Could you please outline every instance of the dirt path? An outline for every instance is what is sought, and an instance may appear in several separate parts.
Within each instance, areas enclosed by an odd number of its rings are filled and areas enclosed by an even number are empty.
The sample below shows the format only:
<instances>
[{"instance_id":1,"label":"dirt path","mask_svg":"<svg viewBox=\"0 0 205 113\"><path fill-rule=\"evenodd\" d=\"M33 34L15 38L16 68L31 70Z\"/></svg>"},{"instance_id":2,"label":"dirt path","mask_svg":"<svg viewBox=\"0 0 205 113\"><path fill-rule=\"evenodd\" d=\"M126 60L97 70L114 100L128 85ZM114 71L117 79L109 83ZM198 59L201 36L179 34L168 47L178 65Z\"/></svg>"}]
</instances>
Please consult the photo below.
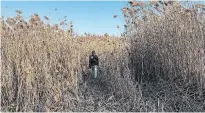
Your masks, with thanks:
<instances>
[{"instance_id":1,"label":"dirt path","mask_svg":"<svg viewBox=\"0 0 205 113\"><path fill-rule=\"evenodd\" d=\"M83 111L106 111L106 105L105 100L108 100L109 96L110 98L112 94L109 90L109 86L108 83L104 78L106 77L103 77L103 73L101 72L95 80L90 74L87 76L90 76L86 78L86 81L85 79L82 85L81 83L80 90L83 97L84 103L83 103L84 108Z\"/></svg>"}]
</instances>

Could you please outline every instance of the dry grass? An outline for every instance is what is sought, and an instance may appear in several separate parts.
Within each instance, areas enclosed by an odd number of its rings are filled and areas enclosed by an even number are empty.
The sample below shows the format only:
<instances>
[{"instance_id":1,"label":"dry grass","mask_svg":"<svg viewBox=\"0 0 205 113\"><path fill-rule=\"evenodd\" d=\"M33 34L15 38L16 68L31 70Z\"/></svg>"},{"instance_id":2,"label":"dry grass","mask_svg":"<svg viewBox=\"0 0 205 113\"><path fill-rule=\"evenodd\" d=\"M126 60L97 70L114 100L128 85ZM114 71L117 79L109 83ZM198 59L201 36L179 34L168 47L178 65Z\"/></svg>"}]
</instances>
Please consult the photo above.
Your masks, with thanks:
<instances>
[{"instance_id":1,"label":"dry grass","mask_svg":"<svg viewBox=\"0 0 205 113\"><path fill-rule=\"evenodd\" d=\"M194 9L184 8L177 2L151 2L148 6L142 2L138 2L132 1L130 7L121 9L125 15L127 31L126 36L131 40L129 42L123 38L113 38L107 35L99 36L88 34L85 36L73 36L73 27L72 22L67 26L70 26L69 31L64 31L60 29L61 25L57 24L53 26L44 24L38 15L34 14L28 23L24 21L21 16L22 12L17 9L18 15L14 18L9 18L7 22L1 20L1 57L2 61L1 82L1 111L71 111L144 111L148 112L153 111L205 111L205 91L204 82L205 68L204 64L205 48L204 35L205 37L204 20L204 15ZM98 79L93 80L88 69L88 56L93 49L95 49L100 59L100 67ZM116 14L113 18L120 18ZM203 7L198 4L197 7ZM47 21L49 18L44 17Z\"/></svg>"},{"instance_id":2,"label":"dry grass","mask_svg":"<svg viewBox=\"0 0 205 113\"><path fill-rule=\"evenodd\" d=\"M78 36L75 38L69 34L71 32L59 31L58 28L53 29L53 26L44 25L37 14L31 17L30 22L26 23L26 29L22 26L17 29L13 29L23 22L18 20L21 18L19 18L9 25L3 21L1 25L2 30L1 35L2 58L1 91L1 111L78 111L85 110L86 107L82 106L94 100L86 100L81 97L85 94L82 84L86 81L82 81L83 76L88 76L87 72L88 70L88 57L91 51L95 49L100 59L101 74L104 74L109 71L107 69L114 71L110 65L114 65L118 58L122 54L122 50L127 42L122 38L113 38L98 36L84 36L82 37ZM87 111L92 111L92 109L88 107ZM96 106L91 103L90 107ZM111 76L111 74L104 76L107 77ZM15 19L9 19L8 21L13 20ZM92 90L92 87L87 88ZM97 95L96 98L101 96Z\"/></svg>"},{"instance_id":3,"label":"dry grass","mask_svg":"<svg viewBox=\"0 0 205 113\"><path fill-rule=\"evenodd\" d=\"M161 2L151 2L151 6L140 6L136 7L133 2L129 3L132 5L124 12L127 22L128 29L127 34L130 38L132 47L131 48L132 53L131 57L132 67L132 74L138 82L144 85L144 95L147 99L152 101L156 103L159 98L160 104L164 103L164 110L169 111L204 111L205 101L205 32L205 11L198 7L194 7L190 4L190 8L186 8L181 5L177 1L167 2ZM138 13L134 13L139 7ZM205 5L199 5L203 7ZM138 2L134 3L137 4Z\"/></svg>"}]
</instances>

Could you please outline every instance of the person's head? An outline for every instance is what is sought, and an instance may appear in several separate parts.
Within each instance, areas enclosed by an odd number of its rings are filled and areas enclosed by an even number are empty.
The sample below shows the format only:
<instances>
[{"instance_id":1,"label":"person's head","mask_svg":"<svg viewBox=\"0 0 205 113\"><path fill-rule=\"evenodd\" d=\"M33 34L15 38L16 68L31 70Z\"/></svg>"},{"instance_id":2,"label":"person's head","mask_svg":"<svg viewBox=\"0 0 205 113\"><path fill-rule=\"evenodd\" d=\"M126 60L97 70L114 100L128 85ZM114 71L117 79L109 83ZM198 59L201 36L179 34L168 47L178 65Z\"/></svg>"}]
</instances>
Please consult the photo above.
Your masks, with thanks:
<instances>
[{"instance_id":1,"label":"person's head","mask_svg":"<svg viewBox=\"0 0 205 113\"><path fill-rule=\"evenodd\" d=\"M92 51L92 55L95 55L96 54L94 50Z\"/></svg>"}]
</instances>

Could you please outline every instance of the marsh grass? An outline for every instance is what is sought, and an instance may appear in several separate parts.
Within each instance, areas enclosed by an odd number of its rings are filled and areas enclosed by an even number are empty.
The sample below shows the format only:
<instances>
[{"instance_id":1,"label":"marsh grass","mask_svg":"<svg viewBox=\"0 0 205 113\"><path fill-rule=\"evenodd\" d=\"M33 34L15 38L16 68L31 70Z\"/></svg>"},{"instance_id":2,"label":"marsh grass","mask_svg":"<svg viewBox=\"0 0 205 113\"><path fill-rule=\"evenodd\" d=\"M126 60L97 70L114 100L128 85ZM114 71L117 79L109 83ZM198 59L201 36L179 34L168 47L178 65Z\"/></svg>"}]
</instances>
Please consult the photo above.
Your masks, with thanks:
<instances>
[{"instance_id":1,"label":"marsh grass","mask_svg":"<svg viewBox=\"0 0 205 113\"><path fill-rule=\"evenodd\" d=\"M126 16L127 22L129 29L127 34L131 41L131 51L132 70L132 74L139 83L145 85L144 92L147 97L153 99L147 99L156 102L161 100L160 105L164 101L163 106L166 111L204 111L205 87L205 41L205 30L204 26L205 18L204 12L201 8L205 6L205 5L201 4L194 5L187 2L188 5L184 5L177 1L169 1L171 2L162 1L160 2L150 2L150 5L143 6L135 4L140 4L140 2L131 2L129 8L123 8L126 9L124 15ZM138 13L133 14L137 8ZM149 91L150 93L145 92Z\"/></svg>"},{"instance_id":2,"label":"marsh grass","mask_svg":"<svg viewBox=\"0 0 205 113\"><path fill-rule=\"evenodd\" d=\"M7 22L1 20L1 111L43 111L47 112L62 111L100 111L104 112L109 111L142 111L148 112L175 111L204 111L205 100L204 77L205 73L204 58L205 47L204 36L205 35L203 10L203 6L197 5L198 11L194 7L186 8L182 7L179 2L152 2L148 5L142 2L130 2L130 6L122 9L125 18L127 34L126 38L116 37L114 38L106 34L102 36L87 34L84 36L73 36L72 22L69 23L70 28L66 31L61 29L61 25L57 24L53 26L42 22L41 18L36 13L32 16L29 22L22 20L22 11L18 10L15 18L9 18ZM96 80L92 79L88 70L88 56L93 49L96 51L100 59L100 63L99 76ZM119 16L114 16L114 18L119 18ZM47 21L49 18L44 17Z\"/></svg>"}]
</instances>

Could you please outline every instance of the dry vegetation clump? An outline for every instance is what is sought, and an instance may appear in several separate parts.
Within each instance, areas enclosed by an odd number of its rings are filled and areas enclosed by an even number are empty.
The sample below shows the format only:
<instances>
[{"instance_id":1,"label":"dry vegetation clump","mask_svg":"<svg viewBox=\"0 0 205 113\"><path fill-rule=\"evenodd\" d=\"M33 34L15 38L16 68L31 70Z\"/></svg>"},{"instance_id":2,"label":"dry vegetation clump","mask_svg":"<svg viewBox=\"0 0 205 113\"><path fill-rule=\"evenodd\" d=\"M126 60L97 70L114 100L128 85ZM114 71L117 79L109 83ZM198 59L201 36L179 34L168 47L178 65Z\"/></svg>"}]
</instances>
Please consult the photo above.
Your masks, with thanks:
<instances>
[{"instance_id":1,"label":"dry vegetation clump","mask_svg":"<svg viewBox=\"0 0 205 113\"><path fill-rule=\"evenodd\" d=\"M188 5L183 5L177 1L159 1L155 2L153 1L148 5L140 5L141 2L131 1L129 7L121 9L124 13L125 19L127 23L128 28L127 33L127 37L130 37L131 47L131 60L132 74L139 83L143 86L142 91L146 99L155 103L160 102L159 104L163 104L163 109L166 111L204 111L205 109L204 105L205 97L205 25L205 16L204 5L200 4L200 5L189 4L189 7L184 7Z\"/></svg>"}]
</instances>

